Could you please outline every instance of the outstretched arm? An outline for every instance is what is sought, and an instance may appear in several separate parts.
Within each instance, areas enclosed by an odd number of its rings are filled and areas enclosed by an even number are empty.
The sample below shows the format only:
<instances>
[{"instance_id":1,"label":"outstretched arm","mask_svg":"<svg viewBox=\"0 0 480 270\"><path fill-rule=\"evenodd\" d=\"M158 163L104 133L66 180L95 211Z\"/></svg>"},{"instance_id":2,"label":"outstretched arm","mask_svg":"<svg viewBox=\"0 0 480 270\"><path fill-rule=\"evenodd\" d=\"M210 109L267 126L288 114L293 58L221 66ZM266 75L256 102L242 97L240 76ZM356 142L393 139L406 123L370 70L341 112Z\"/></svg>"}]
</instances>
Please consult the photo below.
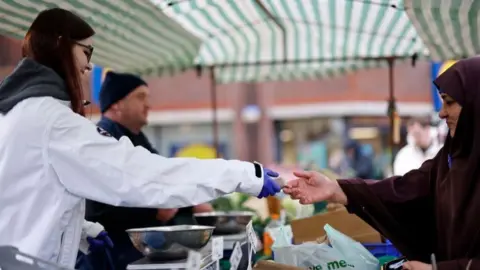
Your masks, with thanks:
<instances>
[{"instance_id":1,"label":"outstretched arm","mask_svg":"<svg viewBox=\"0 0 480 270\"><path fill-rule=\"evenodd\" d=\"M356 214L394 243L401 253L411 260L428 261L435 246L435 224L433 189L436 177L436 168L441 156L441 150L434 159L425 162L419 169L411 171L401 177L394 177L379 181L358 179L348 179L333 181L318 172L295 172L296 179L288 182L283 191L294 199L299 199L302 204L309 204L325 200L346 205L349 212Z\"/></svg>"},{"instance_id":2,"label":"outstretched arm","mask_svg":"<svg viewBox=\"0 0 480 270\"><path fill-rule=\"evenodd\" d=\"M393 177L380 181L374 181L358 179L351 179L339 180L338 182L348 201L347 208L350 212L356 214L392 241L399 250L410 259L426 261L433 250L435 225L434 219L431 172L436 163L436 159L426 161L419 169L411 171L401 177Z\"/></svg>"},{"instance_id":3,"label":"outstretched arm","mask_svg":"<svg viewBox=\"0 0 480 270\"><path fill-rule=\"evenodd\" d=\"M142 147L134 147L128 139L123 138L118 141L102 131L87 119L75 114L69 108L53 100L44 104L45 118L49 119L48 130L48 141L45 155L62 185L73 195L116 206L163 208L176 208L196 205L213 200L225 194L236 192L241 192L256 196L261 192L264 183L263 168L252 163L232 160L215 159L205 160L190 158L167 158L151 153Z\"/></svg>"}]
</instances>

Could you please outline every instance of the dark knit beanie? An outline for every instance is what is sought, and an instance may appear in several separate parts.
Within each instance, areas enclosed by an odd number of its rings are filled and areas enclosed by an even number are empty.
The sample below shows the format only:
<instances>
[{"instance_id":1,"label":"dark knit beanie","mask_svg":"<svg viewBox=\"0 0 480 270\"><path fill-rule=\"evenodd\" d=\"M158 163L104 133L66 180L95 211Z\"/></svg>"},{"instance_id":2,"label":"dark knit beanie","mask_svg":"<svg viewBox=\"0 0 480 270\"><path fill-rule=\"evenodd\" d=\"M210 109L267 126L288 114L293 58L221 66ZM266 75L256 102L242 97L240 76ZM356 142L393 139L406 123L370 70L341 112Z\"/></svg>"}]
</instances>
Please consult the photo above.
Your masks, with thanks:
<instances>
[{"instance_id":1,"label":"dark knit beanie","mask_svg":"<svg viewBox=\"0 0 480 270\"><path fill-rule=\"evenodd\" d=\"M99 99L101 112L103 113L109 109L112 105L126 97L130 93L140 86L147 86L147 83L139 77L131 74L111 72L108 72L106 75L100 91L100 95Z\"/></svg>"}]
</instances>

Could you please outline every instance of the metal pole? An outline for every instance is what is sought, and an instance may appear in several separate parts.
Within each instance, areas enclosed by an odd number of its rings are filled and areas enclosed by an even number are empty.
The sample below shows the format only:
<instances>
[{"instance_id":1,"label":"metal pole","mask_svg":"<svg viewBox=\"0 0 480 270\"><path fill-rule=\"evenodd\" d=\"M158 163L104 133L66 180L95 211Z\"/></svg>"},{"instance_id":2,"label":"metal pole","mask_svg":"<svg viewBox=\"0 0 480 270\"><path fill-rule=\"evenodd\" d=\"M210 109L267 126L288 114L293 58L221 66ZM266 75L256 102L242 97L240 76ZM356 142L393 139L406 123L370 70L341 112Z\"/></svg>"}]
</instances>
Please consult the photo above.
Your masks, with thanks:
<instances>
[{"instance_id":1,"label":"metal pole","mask_svg":"<svg viewBox=\"0 0 480 270\"><path fill-rule=\"evenodd\" d=\"M210 94L211 98L212 114L212 123L213 141L213 145L215 149L215 157L218 158L220 157L219 152L219 136L218 121L218 117L217 96L216 85L217 87L215 76L215 68L216 67L212 66L209 68L210 74Z\"/></svg>"},{"instance_id":2,"label":"metal pole","mask_svg":"<svg viewBox=\"0 0 480 270\"><path fill-rule=\"evenodd\" d=\"M244 62L222 63L217 63L213 66L216 68L247 67L250 66L268 66L290 64L302 64L332 62L362 61L386 61L390 58L393 58L397 60L404 60L411 59L418 56L415 53L413 56L399 55L401 56L379 57L343 57L321 58L311 59L281 60L270 60L264 61ZM153 69L149 69L141 70L136 73L141 74L149 74L155 71L160 74L165 71L170 69L163 67ZM196 70L204 68L209 69L214 65L200 65L195 66Z\"/></svg>"},{"instance_id":3,"label":"metal pole","mask_svg":"<svg viewBox=\"0 0 480 270\"><path fill-rule=\"evenodd\" d=\"M287 50L287 37L286 30L284 26L277 17L274 16L266 7L261 0L255 0L255 2L259 8L263 11L268 18L274 22L281 31L282 32L283 52L283 62L287 62L288 51Z\"/></svg>"},{"instance_id":4,"label":"metal pole","mask_svg":"<svg viewBox=\"0 0 480 270\"><path fill-rule=\"evenodd\" d=\"M395 58L391 57L387 59L388 64L389 82L389 92L388 109L388 113L390 125L389 127L390 131L389 138L389 145L391 152L391 162L390 164L393 174L394 155L395 146L396 144L395 140L396 130L395 126L396 122L395 122L397 115L396 106L396 102L394 94L394 64Z\"/></svg>"}]
</instances>

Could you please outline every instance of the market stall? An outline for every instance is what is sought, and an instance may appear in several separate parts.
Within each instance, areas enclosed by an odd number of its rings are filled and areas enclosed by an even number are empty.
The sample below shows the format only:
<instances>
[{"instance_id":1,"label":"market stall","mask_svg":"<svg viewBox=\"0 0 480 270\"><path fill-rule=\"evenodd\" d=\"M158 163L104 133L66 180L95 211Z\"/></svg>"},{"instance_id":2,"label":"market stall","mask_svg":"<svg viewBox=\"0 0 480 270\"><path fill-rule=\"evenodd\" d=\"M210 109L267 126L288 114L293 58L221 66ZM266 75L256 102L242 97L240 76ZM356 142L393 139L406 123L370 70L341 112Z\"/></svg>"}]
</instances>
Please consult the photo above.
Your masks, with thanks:
<instances>
[{"instance_id":1,"label":"market stall","mask_svg":"<svg viewBox=\"0 0 480 270\"><path fill-rule=\"evenodd\" d=\"M309 0L202 1L198 0L142 1L74 1L44 0L28 3L11 0L0 2L0 33L18 38L23 36L33 18L43 9L54 6L75 10L89 21L98 32L93 62L119 70L148 75L159 75L195 67L199 75L209 74L211 81L212 107L216 112L216 84L221 83L308 79L329 77L366 68L389 66L390 90L384 94L389 96L389 114L391 121L391 148L395 145L396 111L393 84L394 61L413 61L429 53L406 14L404 7L381 2L342 0L319 1ZM165 242L154 241L152 246L147 246L149 237L166 237L173 231L180 232L171 242L198 251L193 255L181 248L181 258L175 256L175 261L181 260L181 265L158 266L159 261L138 261L132 264L129 269L147 269L181 268L196 269L210 267L210 263L222 259L212 247L215 239L221 239L223 251L231 252L229 261L239 265L242 257L252 261L251 254L253 250L265 250L251 234L255 231L253 219L240 221L239 216L228 211L223 215L233 219L233 223L242 227L236 234L214 233L216 223L211 227L185 227L172 229L168 231L156 230L156 234L147 234L145 230L133 232L132 241L138 238L142 244L137 247L150 259L150 252L158 248L156 255L170 250L171 246L164 246ZM279 209L278 202L273 199L269 203L267 218L259 221L261 231L257 235L264 236L265 228L274 229L287 225L288 221ZM203 234L188 239L199 239L199 243L179 242L183 235L199 231ZM214 112L214 138L218 137L216 126L217 118ZM205 259L215 254L215 258L206 263ZM194 257L196 268L190 268ZM241 250L246 242L247 253Z\"/></svg>"},{"instance_id":2,"label":"market stall","mask_svg":"<svg viewBox=\"0 0 480 270\"><path fill-rule=\"evenodd\" d=\"M390 148L392 152L399 139L399 123L395 105L394 80L394 65L396 61L411 61L413 66L418 57L427 56L428 52L405 13L404 6L382 2L358 1L269 1L164 1L159 4L164 12L202 40L202 47L195 62L199 76L207 73L210 77L214 128L213 132L214 142L217 142L216 115L216 83L255 82L275 80L290 80L329 77L366 68L388 66L389 88L384 95L388 95L388 114L390 118ZM274 199L269 199L270 218L278 214L279 202Z\"/></svg>"}]
</instances>

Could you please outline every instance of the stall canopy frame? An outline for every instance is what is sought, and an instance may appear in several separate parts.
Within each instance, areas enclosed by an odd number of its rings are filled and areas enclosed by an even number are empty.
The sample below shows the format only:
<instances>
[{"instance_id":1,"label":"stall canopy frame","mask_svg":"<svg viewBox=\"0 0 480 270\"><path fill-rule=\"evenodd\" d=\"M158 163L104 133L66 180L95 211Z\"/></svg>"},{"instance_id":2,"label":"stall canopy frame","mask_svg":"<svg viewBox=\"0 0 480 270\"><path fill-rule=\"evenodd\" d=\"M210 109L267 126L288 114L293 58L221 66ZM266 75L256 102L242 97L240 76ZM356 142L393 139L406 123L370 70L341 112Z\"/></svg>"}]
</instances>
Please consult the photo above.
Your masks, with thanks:
<instances>
[{"instance_id":1,"label":"stall canopy frame","mask_svg":"<svg viewBox=\"0 0 480 270\"><path fill-rule=\"evenodd\" d=\"M411 58L413 65L418 56L426 56L428 52L417 35L402 7L390 4L386 1L380 2L341 0L343 1L299 0L203 1L174 0L163 2L162 8L166 13L203 40L202 48L196 60L199 75L204 67L210 70L213 132L214 144L218 150L218 123L216 115L217 106L216 99L216 83L303 79L329 77L355 70L388 65L389 85L388 112L390 119L390 147L393 152L396 143L395 134L395 118L397 114L394 95L394 61ZM342 53L332 46L329 51L315 50L311 47L319 44L311 41L316 30L333 39L338 36L344 37L339 42ZM247 31L253 31L256 48L242 59L238 57L238 51L227 53L228 44L238 49L236 42L248 47L255 47L249 44ZM271 37L277 32L277 37L272 37L270 51L277 52L267 56L262 54L261 43L268 43L261 37L261 24L270 30ZM321 14L329 16L329 23L323 22L320 15L324 9L330 11L340 8L344 12L339 17L346 18L343 25L337 25L336 15ZM307 16L307 9L312 10L316 20L309 20L305 17L299 19L291 10L296 10L301 16ZM352 28L352 17L356 18L360 23L361 27L357 29ZM297 48L303 45L307 46L307 55L302 55ZM390 29L400 25L401 35L394 35L395 29ZM354 11L361 10L363 16L351 16ZM299 25L303 25L306 35L299 34ZM321 48L326 46L325 38L320 37ZM234 16L240 17L240 24L234 22ZM368 22L366 15L370 15L370 25L365 27ZM233 37L243 36L243 42ZM202 25L198 22L209 22L208 26ZM282 50L275 50L280 43ZM369 37L364 39L357 39L364 35ZM291 46L295 49L292 57ZM371 49L375 43L377 50ZM257 57L250 57L253 52ZM253 26L260 28L257 32ZM354 41L347 39L357 37ZM297 40L292 42L292 36ZM398 50L403 44L403 50Z\"/></svg>"},{"instance_id":2,"label":"stall canopy frame","mask_svg":"<svg viewBox=\"0 0 480 270\"><path fill-rule=\"evenodd\" d=\"M202 66L216 66L216 82L223 83L314 79L325 78L367 68L386 67L387 63L383 61L365 61L364 59L387 57L405 57L417 53L420 57L428 55L428 51L408 18L403 7L403 1L375 0L253 0L150 0L158 5L170 17L175 20L187 30L203 41L195 63ZM262 63L275 62L275 65L266 65Z\"/></svg>"}]
</instances>

